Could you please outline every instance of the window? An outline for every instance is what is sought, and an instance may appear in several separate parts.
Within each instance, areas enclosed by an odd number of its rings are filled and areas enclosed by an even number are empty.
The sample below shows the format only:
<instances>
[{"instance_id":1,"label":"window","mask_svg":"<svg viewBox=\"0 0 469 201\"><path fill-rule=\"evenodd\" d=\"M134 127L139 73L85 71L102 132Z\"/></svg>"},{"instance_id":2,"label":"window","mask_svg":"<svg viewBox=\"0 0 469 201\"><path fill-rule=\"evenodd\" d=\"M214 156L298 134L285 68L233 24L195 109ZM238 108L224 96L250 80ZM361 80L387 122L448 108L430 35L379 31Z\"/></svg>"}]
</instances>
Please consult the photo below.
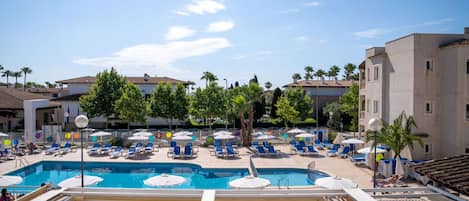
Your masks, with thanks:
<instances>
[{"instance_id":1,"label":"window","mask_svg":"<svg viewBox=\"0 0 469 201\"><path fill-rule=\"evenodd\" d=\"M367 80L370 81L370 76L371 78L370 74L370 70L368 67L367 72Z\"/></svg>"},{"instance_id":2,"label":"window","mask_svg":"<svg viewBox=\"0 0 469 201\"><path fill-rule=\"evenodd\" d=\"M376 101L373 101L373 113L378 113L378 101L374 100Z\"/></svg>"},{"instance_id":3,"label":"window","mask_svg":"<svg viewBox=\"0 0 469 201\"><path fill-rule=\"evenodd\" d=\"M469 58L466 62L466 71L468 75L469 73Z\"/></svg>"},{"instance_id":4,"label":"window","mask_svg":"<svg viewBox=\"0 0 469 201\"><path fill-rule=\"evenodd\" d=\"M374 80L378 80L379 73L379 69L378 66L375 66L374 69Z\"/></svg>"},{"instance_id":5,"label":"window","mask_svg":"<svg viewBox=\"0 0 469 201\"><path fill-rule=\"evenodd\" d=\"M366 111L369 112L370 110L370 100L367 100L367 104Z\"/></svg>"},{"instance_id":6,"label":"window","mask_svg":"<svg viewBox=\"0 0 469 201\"><path fill-rule=\"evenodd\" d=\"M363 100L361 102L361 111L365 111L366 103L365 102L367 101Z\"/></svg>"},{"instance_id":7,"label":"window","mask_svg":"<svg viewBox=\"0 0 469 201\"><path fill-rule=\"evenodd\" d=\"M426 155L427 154L431 154L432 150L432 145L430 144L425 144L425 148L424 146L425 150Z\"/></svg>"},{"instance_id":8,"label":"window","mask_svg":"<svg viewBox=\"0 0 469 201\"><path fill-rule=\"evenodd\" d=\"M466 104L466 112L465 117L468 122L469 120L469 104Z\"/></svg>"},{"instance_id":9,"label":"window","mask_svg":"<svg viewBox=\"0 0 469 201\"><path fill-rule=\"evenodd\" d=\"M426 60L426 70L429 71L433 71L433 62L430 60Z\"/></svg>"},{"instance_id":10,"label":"window","mask_svg":"<svg viewBox=\"0 0 469 201\"><path fill-rule=\"evenodd\" d=\"M361 80L365 80L366 79L366 75L365 72L361 72ZM469 61L468 60L468 62L469 62Z\"/></svg>"},{"instance_id":11,"label":"window","mask_svg":"<svg viewBox=\"0 0 469 201\"><path fill-rule=\"evenodd\" d=\"M432 113L433 106L431 101L427 101L425 104L425 112L428 113Z\"/></svg>"}]
</instances>

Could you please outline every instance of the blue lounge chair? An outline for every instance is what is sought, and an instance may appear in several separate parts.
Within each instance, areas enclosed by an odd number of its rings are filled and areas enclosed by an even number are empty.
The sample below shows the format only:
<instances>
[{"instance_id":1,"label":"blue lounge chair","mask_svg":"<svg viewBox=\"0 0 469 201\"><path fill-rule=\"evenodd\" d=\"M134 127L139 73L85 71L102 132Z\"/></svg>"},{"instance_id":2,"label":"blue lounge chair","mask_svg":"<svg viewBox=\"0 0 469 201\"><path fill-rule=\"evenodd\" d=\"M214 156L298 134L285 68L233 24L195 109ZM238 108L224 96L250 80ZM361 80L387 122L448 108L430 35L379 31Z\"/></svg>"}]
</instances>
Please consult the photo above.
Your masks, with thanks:
<instances>
[{"instance_id":1,"label":"blue lounge chair","mask_svg":"<svg viewBox=\"0 0 469 201\"><path fill-rule=\"evenodd\" d=\"M144 150L143 143L137 143L135 147L136 147L136 152L142 152Z\"/></svg>"},{"instance_id":2,"label":"blue lounge chair","mask_svg":"<svg viewBox=\"0 0 469 201\"><path fill-rule=\"evenodd\" d=\"M300 146L305 147L306 146L304 141L302 140L298 142L298 145L302 145Z\"/></svg>"},{"instance_id":3,"label":"blue lounge chair","mask_svg":"<svg viewBox=\"0 0 469 201\"><path fill-rule=\"evenodd\" d=\"M251 148L253 149L257 149L257 146L259 146L259 142L257 141L253 141L251 144Z\"/></svg>"},{"instance_id":4,"label":"blue lounge chair","mask_svg":"<svg viewBox=\"0 0 469 201\"><path fill-rule=\"evenodd\" d=\"M184 149L184 157L188 157L189 158L193 157L192 151L192 147L187 145L186 145Z\"/></svg>"},{"instance_id":5,"label":"blue lounge chair","mask_svg":"<svg viewBox=\"0 0 469 201\"><path fill-rule=\"evenodd\" d=\"M337 156L338 149L340 148L340 145L336 144L334 144L331 150L328 151L327 155L330 156Z\"/></svg>"},{"instance_id":6,"label":"blue lounge chair","mask_svg":"<svg viewBox=\"0 0 469 201\"><path fill-rule=\"evenodd\" d=\"M324 147L328 149L332 147L332 143L331 145L328 140L324 140L322 144L323 144Z\"/></svg>"},{"instance_id":7,"label":"blue lounge chair","mask_svg":"<svg viewBox=\"0 0 469 201\"><path fill-rule=\"evenodd\" d=\"M339 153L339 157L344 158L348 155L350 151L350 147L346 146L347 147L343 147L345 148Z\"/></svg>"},{"instance_id":8,"label":"blue lounge chair","mask_svg":"<svg viewBox=\"0 0 469 201\"><path fill-rule=\"evenodd\" d=\"M55 143L53 144L52 144L50 148L46 150L45 154L51 154L56 153L59 149L59 145ZM7 150L6 148L5 150Z\"/></svg>"},{"instance_id":9,"label":"blue lounge chair","mask_svg":"<svg viewBox=\"0 0 469 201\"><path fill-rule=\"evenodd\" d=\"M316 139L314 142L314 146L315 145L317 149L322 150L323 150L324 147L323 146L320 141L321 140Z\"/></svg>"},{"instance_id":10,"label":"blue lounge chair","mask_svg":"<svg viewBox=\"0 0 469 201\"><path fill-rule=\"evenodd\" d=\"M227 157L235 157L236 156L236 152L234 150L232 146L227 146L226 149L227 153Z\"/></svg>"},{"instance_id":11,"label":"blue lounge chair","mask_svg":"<svg viewBox=\"0 0 469 201\"><path fill-rule=\"evenodd\" d=\"M136 147L130 147L127 153L126 158L134 158L136 155Z\"/></svg>"},{"instance_id":12,"label":"blue lounge chair","mask_svg":"<svg viewBox=\"0 0 469 201\"><path fill-rule=\"evenodd\" d=\"M313 146L314 145L308 145L307 148L308 153L315 154L317 154L318 153Z\"/></svg>"},{"instance_id":13,"label":"blue lounge chair","mask_svg":"<svg viewBox=\"0 0 469 201\"><path fill-rule=\"evenodd\" d=\"M268 143L269 142L264 141L262 143L265 148L269 148L267 147L273 146Z\"/></svg>"},{"instance_id":14,"label":"blue lounge chair","mask_svg":"<svg viewBox=\"0 0 469 201\"><path fill-rule=\"evenodd\" d=\"M89 155L91 155L98 154L98 153L100 149L101 145L97 143L95 143L91 149L89 151Z\"/></svg>"},{"instance_id":15,"label":"blue lounge chair","mask_svg":"<svg viewBox=\"0 0 469 201\"><path fill-rule=\"evenodd\" d=\"M144 148L144 152L147 153L152 153L154 151L154 147L153 143L147 143L147 144Z\"/></svg>"},{"instance_id":16,"label":"blue lounge chair","mask_svg":"<svg viewBox=\"0 0 469 201\"><path fill-rule=\"evenodd\" d=\"M351 161L357 165L357 164L361 164L366 163L366 155L364 154L356 154L352 155L349 157Z\"/></svg>"},{"instance_id":17,"label":"blue lounge chair","mask_svg":"<svg viewBox=\"0 0 469 201\"><path fill-rule=\"evenodd\" d=\"M265 152L264 147L260 146L259 146L257 148L257 155L262 156L264 156L269 155Z\"/></svg>"},{"instance_id":18,"label":"blue lounge chair","mask_svg":"<svg viewBox=\"0 0 469 201\"><path fill-rule=\"evenodd\" d=\"M304 150L304 146L303 146L299 144L297 146L296 144L295 151L300 155L308 155L308 153Z\"/></svg>"},{"instance_id":19,"label":"blue lounge chair","mask_svg":"<svg viewBox=\"0 0 469 201\"><path fill-rule=\"evenodd\" d=\"M215 146L214 150L215 148L215 155L218 157L224 157L224 155L223 150L221 146Z\"/></svg>"},{"instance_id":20,"label":"blue lounge chair","mask_svg":"<svg viewBox=\"0 0 469 201\"><path fill-rule=\"evenodd\" d=\"M111 150L112 146L110 143L106 143L102 149L100 150L100 154L109 154Z\"/></svg>"},{"instance_id":21,"label":"blue lounge chair","mask_svg":"<svg viewBox=\"0 0 469 201\"><path fill-rule=\"evenodd\" d=\"M172 158L175 159L176 158L180 158L181 156L181 151L179 146L175 146L174 149L174 153L172 154Z\"/></svg>"},{"instance_id":22,"label":"blue lounge chair","mask_svg":"<svg viewBox=\"0 0 469 201\"><path fill-rule=\"evenodd\" d=\"M119 158L120 154L121 156L122 148L119 146L115 148L113 152L110 153L110 158Z\"/></svg>"},{"instance_id":23,"label":"blue lounge chair","mask_svg":"<svg viewBox=\"0 0 469 201\"><path fill-rule=\"evenodd\" d=\"M72 147L71 143L69 143L67 142L62 149L59 150L60 154L65 154L71 151L71 145Z\"/></svg>"},{"instance_id":24,"label":"blue lounge chair","mask_svg":"<svg viewBox=\"0 0 469 201\"><path fill-rule=\"evenodd\" d=\"M269 146L268 148L267 146L268 153L269 155L274 156L278 156L280 155L280 151L279 150L275 150L273 146Z\"/></svg>"}]
</instances>

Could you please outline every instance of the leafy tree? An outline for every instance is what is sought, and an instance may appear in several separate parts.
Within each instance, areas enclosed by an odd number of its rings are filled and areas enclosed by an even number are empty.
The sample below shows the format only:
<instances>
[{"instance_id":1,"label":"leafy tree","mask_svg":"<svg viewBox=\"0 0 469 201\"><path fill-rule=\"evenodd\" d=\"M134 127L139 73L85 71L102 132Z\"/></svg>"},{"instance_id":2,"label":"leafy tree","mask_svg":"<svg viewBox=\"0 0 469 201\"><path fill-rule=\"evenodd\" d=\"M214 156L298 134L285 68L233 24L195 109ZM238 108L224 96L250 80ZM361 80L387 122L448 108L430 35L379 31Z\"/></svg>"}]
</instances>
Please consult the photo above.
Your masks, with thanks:
<instances>
[{"instance_id":1,"label":"leafy tree","mask_svg":"<svg viewBox=\"0 0 469 201\"><path fill-rule=\"evenodd\" d=\"M304 79L307 80L313 79L313 75L314 71L313 67L309 66L307 66L304 68L305 72Z\"/></svg>"},{"instance_id":2,"label":"leafy tree","mask_svg":"<svg viewBox=\"0 0 469 201\"><path fill-rule=\"evenodd\" d=\"M174 93L173 111L172 113L173 115L174 116L170 117L178 120L182 120L186 117L188 113L188 109L189 103L187 96L185 92L184 87L182 84L178 84Z\"/></svg>"},{"instance_id":3,"label":"leafy tree","mask_svg":"<svg viewBox=\"0 0 469 201\"><path fill-rule=\"evenodd\" d=\"M56 88L57 86L57 84L48 82L47 80L45 83L45 84L47 87L48 88Z\"/></svg>"},{"instance_id":4,"label":"leafy tree","mask_svg":"<svg viewBox=\"0 0 469 201\"><path fill-rule=\"evenodd\" d=\"M351 75L351 80L353 80L358 81L359 79L359 73L358 72Z\"/></svg>"},{"instance_id":5,"label":"leafy tree","mask_svg":"<svg viewBox=\"0 0 469 201\"><path fill-rule=\"evenodd\" d=\"M326 72L324 70L320 69L318 70L314 73L314 76L319 77L317 78L322 79L326 74Z\"/></svg>"},{"instance_id":6,"label":"leafy tree","mask_svg":"<svg viewBox=\"0 0 469 201\"><path fill-rule=\"evenodd\" d=\"M276 105L278 101L282 94L282 92L279 87L275 88L274 93L273 91L273 96L271 106L271 113L270 115L272 119L276 119L278 117L276 112L277 108Z\"/></svg>"},{"instance_id":7,"label":"leafy tree","mask_svg":"<svg viewBox=\"0 0 469 201\"><path fill-rule=\"evenodd\" d=\"M338 129L340 128L341 119L342 115L342 105L336 102L334 102L326 105L323 109L323 114L324 116L328 116L329 118L327 122L327 126L331 128ZM332 112L332 116L330 116L331 114Z\"/></svg>"},{"instance_id":8,"label":"leafy tree","mask_svg":"<svg viewBox=\"0 0 469 201\"><path fill-rule=\"evenodd\" d=\"M349 129L353 131L358 131L358 121L359 113L358 115L359 99L359 89L358 85L354 83L350 88L348 92L344 93L340 98L339 101L342 105L342 111L351 117L352 117L352 119L351 124Z\"/></svg>"},{"instance_id":9,"label":"leafy tree","mask_svg":"<svg viewBox=\"0 0 469 201\"><path fill-rule=\"evenodd\" d=\"M312 111L313 113L312 106L312 102L311 98L307 95L305 93L302 88L290 88L286 90L285 89L284 95L289 101L290 105L292 105L295 109L295 110L299 112L299 117L303 120L311 116Z\"/></svg>"},{"instance_id":10,"label":"leafy tree","mask_svg":"<svg viewBox=\"0 0 469 201\"><path fill-rule=\"evenodd\" d=\"M3 71L4 69L4 68L1 64L0 66L0 71Z\"/></svg>"},{"instance_id":11,"label":"leafy tree","mask_svg":"<svg viewBox=\"0 0 469 201\"><path fill-rule=\"evenodd\" d=\"M218 86L216 82L212 82L203 90L199 88L196 91L191 101L191 107L190 111L194 116L199 117L206 119L209 119L209 125L210 131L213 124L212 120L216 117L222 116L225 112L224 110L226 107L225 103L224 96L223 88Z\"/></svg>"},{"instance_id":12,"label":"leafy tree","mask_svg":"<svg viewBox=\"0 0 469 201\"><path fill-rule=\"evenodd\" d=\"M12 74L14 78L15 76L15 88L18 83L18 81L17 81L19 77L23 76L22 75L22 72L20 71L16 72L13 72Z\"/></svg>"},{"instance_id":13,"label":"leafy tree","mask_svg":"<svg viewBox=\"0 0 469 201\"><path fill-rule=\"evenodd\" d=\"M254 75L254 77L249 81L252 82L258 83L258 79L256 75Z\"/></svg>"},{"instance_id":14,"label":"leafy tree","mask_svg":"<svg viewBox=\"0 0 469 201\"><path fill-rule=\"evenodd\" d=\"M293 82L296 83L297 83L297 81L301 79L301 75L298 73L294 73L292 76Z\"/></svg>"},{"instance_id":15,"label":"leafy tree","mask_svg":"<svg viewBox=\"0 0 469 201\"><path fill-rule=\"evenodd\" d=\"M231 99L231 105L235 114L237 114L240 119L241 134L243 145L248 146L249 146L249 144L248 140L246 140L248 137L246 130L246 124L245 117L246 119L246 114L249 110L250 105L249 103L243 95L240 94L235 96Z\"/></svg>"},{"instance_id":16,"label":"leafy tree","mask_svg":"<svg viewBox=\"0 0 469 201\"><path fill-rule=\"evenodd\" d=\"M235 87L239 87L240 85L238 81L235 81Z\"/></svg>"},{"instance_id":17,"label":"leafy tree","mask_svg":"<svg viewBox=\"0 0 469 201\"><path fill-rule=\"evenodd\" d=\"M345 79L348 80L350 80L354 77L352 77L357 67L355 67L357 66L351 63L349 63L344 66Z\"/></svg>"},{"instance_id":18,"label":"leafy tree","mask_svg":"<svg viewBox=\"0 0 469 201\"><path fill-rule=\"evenodd\" d=\"M279 101L276 104L277 109L276 111L276 115L277 113L279 119L284 122L285 128L288 129L288 123L290 123L295 124L299 114L299 112L291 105L290 104L289 100L285 97L280 97Z\"/></svg>"},{"instance_id":19,"label":"leafy tree","mask_svg":"<svg viewBox=\"0 0 469 201\"><path fill-rule=\"evenodd\" d=\"M262 94L260 100L261 101L256 101L254 104L254 122L258 122L263 116L266 113L265 106L266 103L265 98Z\"/></svg>"},{"instance_id":20,"label":"leafy tree","mask_svg":"<svg viewBox=\"0 0 469 201\"><path fill-rule=\"evenodd\" d=\"M204 72L202 77L199 79L207 81L206 82L206 86L208 86L208 84L213 82L214 81L218 80L217 76L210 72L206 71L207 72Z\"/></svg>"},{"instance_id":21,"label":"leafy tree","mask_svg":"<svg viewBox=\"0 0 469 201\"><path fill-rule=\"evenodd\" d=\"M247 139L249 144L251 143L251 138L250 136L253 132L254 111L254 107L255 103L260 101L262 97L263 90L262 87L260 87L258 83L252 82L248 85L243 86L243 92L246 99L250 105L249 111L248 114L248 129L247 133L248 137Z\"/></svg>"},{"instance_id":22,"label":"leafy tree","mask_svg":"<svg viewBox=\"0 0 469 201\"><path fill-rule=\"evenodd\" d=\"M331 67L327 74L329 75L327 76L331 79L332 77L336 78L339 73L341 69L337 66L335 65Z\"/></svg>"},{"instance_id":23,"label":"leafy tree","mask_svg":"<svg viewBox=\"0 0 469 201\"><path fill-rule=\"evenodd\" d=\"M106 118L117 113L115 109L115 102L120 98L122 94L122 90L124 87L126 82L124 78L120 75L117 72L113 67L110 71L106 70L97 74L96 79L96 83L92 85L89 91L89 95L81 96L79 102L80 102L80 106L83 110L90 117L105 116Z\"/></svg>"},{"instance_id":24,"label":"leafy tree","mask_svg":"<svg viewBox=\"0 0 469 201\"><path fill-rule=\"evenodd\" d=\"M119 118L128 122L128 129L130 129L130 123L133 122L145 123L146 119L145 117L146 111L146 103L144 98L140 91L140 89L135 85L131 83L127 83L124 88L121 97L117 99L114 106L116 111Z\"/></svg>"},{"instance_id":25,"label":"leafy tree","mask_svg":"<svg viewBox=\"0 0 469 201\"><path fill-rule=\"evenodd\" d=\"M33 82L27 82L26 84L26 88L46 88L44 85Z\"/></svg>"},{"instance_id":26,"label":"leafy tree","mask_svg":"<svg viewBox=\"0 0 469 201\"><path fill-rule=\"evenodd\" d=\"M6 77L7 85L7 89L9 86L9 77L12 77L13 76L13 72L9 70L6 70L2 72L2 77Z\"/></svg>"},{"instance_id":27,"label":"leafy tree","mask_svg":"<svg viewBox=\"0 0 469 201\"><path fill-rule=\"evenodd\" d=\"M159 83L154 89L150 97L149 111L149 115L154 118L159 117L166 118L169 122L169 128L171 128L172 124L172 119L170 119L171 115L172 111L173 113L172 107L173 103L175 100L175 96L171 92L171 87L169 84L163 83Z\"/></svg>"},{"instance_id":28,"label":"leafy tree","mask_svg":"<svg viewBox=\"0 0 469 201\"><path fill-rule=\"evenodd\" d=\"M269 81L267 81L264 85L264 87L268 90L270 90L271 86L272 88L272 83Z\"/></svg>"},{"instance_id":29,"label":"leafy tree","mask_svg":"<svg viewBox=\"0 0 469 201\"><path fill-rule=\"evenodd\" d=\"M26 80L26 78L27 74L31 74L32 72L32 70L28 67L24 66L26 67L21 68L21 72L24 73L24 79L23 86L23 90L25 90Z\"/></svg>"},{"instance_id":30,"label":"leafy tree","mask_svg":"<svg viewBox=\"0 0 469 201\"><path fill-rule=\"evenodd\" d=\"M417 127L414 118L411 116L407 116L404 111L391 123L393 124L389 124L382 119L382 128L377 132L367 131L366 140L368 142L374 140L376 134L376 142L387 146L391 148L394 152L394 158L401 157L402 150L407 146L411 149L415 148L414 147L414 143L417 143L421 146L423 146L423 142L420 135L412 134L412 130ZM374 142L372 146L373 148L375 143Z\"/></svg>"}]
</instances>

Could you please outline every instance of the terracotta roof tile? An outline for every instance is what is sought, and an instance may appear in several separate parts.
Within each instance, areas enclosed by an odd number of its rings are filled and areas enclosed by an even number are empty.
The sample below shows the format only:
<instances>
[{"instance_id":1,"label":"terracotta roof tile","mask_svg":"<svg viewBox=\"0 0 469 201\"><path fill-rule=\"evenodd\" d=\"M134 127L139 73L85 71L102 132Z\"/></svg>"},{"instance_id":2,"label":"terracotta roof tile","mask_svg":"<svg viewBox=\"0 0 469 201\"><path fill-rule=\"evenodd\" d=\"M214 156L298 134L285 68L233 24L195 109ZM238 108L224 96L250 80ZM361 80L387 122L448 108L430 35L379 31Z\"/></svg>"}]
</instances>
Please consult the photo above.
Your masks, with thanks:
<instances>
[{"instance_id":1,"label":"terracotta roof tile","mask_svg":"<svg viewBox=\"0 0 469 201\"><path fill-rule=\"evenodd\" d=\"M21 90L16 89L12 88L0 88L0 109L23 109L23 101L25 100L38 99L49 99L49 97L27 92L24 92Z\"/></svg>"},{"instance_id":2,"label":"terracotta roof tile","mask_svg":"<svg viewBox=\"0 0 469 201\"><path fill-rule=\"evenodd\" d=\"M355 81L341 80L323 80L325 81L317 80L302 80L295 83L290 83L286 85L282 86L285 87L325 87L338 88L351 87L354 82Z\"/></svg>"},{"instance_id":3,"label":"terracotta roof tile","mask_svg":"<svg viewBox=\"0 0 469 201\"><path fill-rule=\"evenodd\" d=\"M148 78L142 77L126 77L126 80L134 84L148 84L169 83L177 83L186 84L187 82L167 77L146 77ZM83 76L85 77L81 77L64 80L56 81L56 83L67 84L92 84L96 82L96 77L92 76Z\"/></svg>"}]
</instances>

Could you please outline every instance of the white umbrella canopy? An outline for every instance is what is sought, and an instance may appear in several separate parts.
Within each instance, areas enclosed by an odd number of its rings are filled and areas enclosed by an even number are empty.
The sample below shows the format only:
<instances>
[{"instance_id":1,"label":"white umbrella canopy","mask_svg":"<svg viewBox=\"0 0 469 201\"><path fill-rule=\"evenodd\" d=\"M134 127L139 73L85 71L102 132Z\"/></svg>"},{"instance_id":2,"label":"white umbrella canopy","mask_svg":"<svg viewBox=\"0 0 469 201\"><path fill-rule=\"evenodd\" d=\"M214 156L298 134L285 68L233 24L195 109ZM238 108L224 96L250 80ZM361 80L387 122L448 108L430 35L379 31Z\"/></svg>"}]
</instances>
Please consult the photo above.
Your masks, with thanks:
<instances>
[{"instance_id":1,"label":"white umbrella canopy","mask_svg":"<svg viewBox=\"0 0 469 201\"><path fill-rule=\"evenodd\" d=\"M89 132L93 132L96 130L92 128L86 128L81 131Z\"/></svg>"},{"instance_id":2,"label":"white umbrella canopy","mask_svg":"<svg viewBox=\"0 0 469 201\"><path fill-rule=\"evenodd\" d=\"M314 134L308 133L303 133L295 135L296 138L313 138L316 136Z\"/></svg>"},{"instance_id":3,"label":"white umbrella canopy","mask_svg":"<svg viewBox=\"0 0 469 201\"><path fill-rule=\"evenodd\" d=\"M240 189L257 189L264 188L271 185L271 184L269 180L257 177L250 176L246 176L246 177L234 180L230 182L229 183L229 184L231 188Z\"/></svg>"},{"instance_id":4,"label":"white umbrella canopy","mask_svg":"<svg viewBox=\"0 0 469 201\"><path fill-rule=\"evenodd\" d=\"M15 185L21 183L23 181L22 177L18 176L0 176L0 187L3 187Z\"/></svg>"},{"instance_id":5,"label":"white umbrella canopy","mask_svg":"<svg viewBox=\"0 0 469 201\"><path fill-rule=\"evenodd\" d=\"M91 136L101 137L104 136L108 136L113 135L111 133L102 131L97 131L99 132L96 132L90 135Z\"/></svg>"},{"instance_id":6,"label":"white umbrella canopy","mask_svg":"<svg viewBox=\"0 0 469 201\"><path fill-rule=\"evenodd\" d=\"M235 136L231 135L218 135L213 138L216 140L230 140L235 138Z\"/></svg>"},{"instance_id":7,"label":"white umbrella canopy","mask_svg":"<svg viewBox=\"0 0 469 201\"><path fill-rule=\"evenodd\" d=\"M352 139L343 140L342 143L343 144L364 144L365 142L361 140L354 138L350 138Z\"/></svg>"},{"instance_id":8,"label":"white umbrella canopy","mask_svg":"<svg viewBox=\"0 0 469 201\"><path fill-rule=\"evenodd\" d=\"M262 135L255 137L255 140L261 141L265 141L277 139L277 137L271 135L267 135L266 134Z\"/></svg>"},{"instance_id":9,"label":"white umbrella canopy","mask_svg":"<svg viewBox=\"0 0 469 201\"><path fill-rule=\"evenodd\" d=\"M333 142L333 144L341 144L344 139L343 135L340 133L339 132Z\"/></svg>"},{"instance_id":10,"label":"white umbrella canopy","mask_svg":"<svg viewBox=\"0 0 469 201\"><path fill-rule=\"evenodd\" d=\"M153 135L153 133L144 131L140 131L132 134L134 135L132 136L140 136L149 137Z\"/></svg>"},{"instance_id":11,"label":"white umbrella canopy","mask_svg":"<svg viewBox=\"0 0 469 201\"><path fill-rule=\"evenodd\" d=\"M178 136L172 137L172 140L175 141L191 141L192 139L192 137L191 136L181 135L183 136Z\"/></svg>"},{"instance_id":12,"label":"white umbrella canopy","mask_svg":"<svg viewBox=\"0 0 469 201\"><path fill-rule=\"evenodd\" d=\"M174 136L189 136L193 135L193 133L188 131L179 131L181 132L177 132L172 135Z\"/></svg>"},{"instance_id":13,"label":"white umbrella canopy","mask_svg":"<svg viewBox=\"0 0 469 201\"><path fill-rule=\"evenodd\" d=\"M149 137L147 136L132 136L127 139L129 140L140 141L144 141L149 139Z\"/></svg>"},{"instance_id":14,"label":"white umbrella canopy","mask_svg":"<svg viewBox=\"0 0 469 201\"><path fill-rule=\"evenodd\" d=\"M255 137L256 137L264 135L266 135L266 133L265 132L257 131L259 132L255 132L251 135Z\"/></svg>"},{"instance_id":15,"label":"white umbrella canopy","mask_svg":"<svg viewBox=\"0 0 469 201\"><path fill-rule=\"evenodd\" d=\"M400 177L404 177L405 174L403 165L401 160L400 157L397 157L396 159L396 163L395 174L399 176Z\"/></svg>"},{"instance_id":16,"label":"white umbrella canopy","mask_svg":"<svg viewBox=\"0 0 469 201\"><path fill-rule=\"evenodd\" d=\"M214 136L223 135L232 135L232 132L226 131L220 131L216 132L213 134Z\"/></svg>"},{"instance_id":17,"label":"white umbrella canopy","mask_svg":"<svg viewBox=\"0 0 469 201\"><path fill-rule=\"evenodd\" d=\"M292 129L288 131L286 132L290 134L295 134L306 133L306 131L296 128L294 129Z\"/></svg>"},{"instance_id":18,"label":"white umbrella canopy","mask_svg":"<svg viewBox=\"0 0 469 201\"><path fill-rule=\"evenodd\" d=\"M375 149L373 149L370 147L366 147L364 148L360 149L356 152L360 153L365 154L371 153L375 153ZM384 149L376 148L376 153L384 153L388 151Z\"/></svg>"},{"instance_id":19,"label":"white umbrella canopy","mask_svg":"<svg viewBox=\"0 0 469 201\"><path fill-rule=\"evenodd\" d=\"M336 177L323 177L325 178L320 178L315 181L315 185L317 185L324 188L337 190L341 189L350 188L356 188L359 186L351 181L352 180Z\"/></svg>"},{"instance_id":20,"label":"white umbrella canopy","mask_svg":"<svg viewBox=\"0 0 469 201\"><path fill-rule=\"evenodd\" d=\"M57 185L63 188L80 187L81 185L81 176L75 176L62 181ZM104 180L100 177L94 176L84 175L84 186L88 186L96 184Z\"/></svg>"},{"instance_id":21,"label":"white umbrella canopy","mask_svg":"<svg viewBox=\"0 0 469 201\"><path fill-rule=\"evenodd\" d=\"M0 131L0 137L8 137L9 135L5 133L1 133Z\"/></svg>"},{"instance_id":22,"label":"white umbrella canopy","mask_svg":"<svg viewBox=\"0 0 469 201\"><path fill-rule=\"evenodd\" d=\"M160 175L148 178L149 179L144 180L144 184L148 186L163 187L167 187L174 186L182 184L186 182L186 180L184 177L172 175L164 174L160 174Z\"/></svg>"}]
</instances>

